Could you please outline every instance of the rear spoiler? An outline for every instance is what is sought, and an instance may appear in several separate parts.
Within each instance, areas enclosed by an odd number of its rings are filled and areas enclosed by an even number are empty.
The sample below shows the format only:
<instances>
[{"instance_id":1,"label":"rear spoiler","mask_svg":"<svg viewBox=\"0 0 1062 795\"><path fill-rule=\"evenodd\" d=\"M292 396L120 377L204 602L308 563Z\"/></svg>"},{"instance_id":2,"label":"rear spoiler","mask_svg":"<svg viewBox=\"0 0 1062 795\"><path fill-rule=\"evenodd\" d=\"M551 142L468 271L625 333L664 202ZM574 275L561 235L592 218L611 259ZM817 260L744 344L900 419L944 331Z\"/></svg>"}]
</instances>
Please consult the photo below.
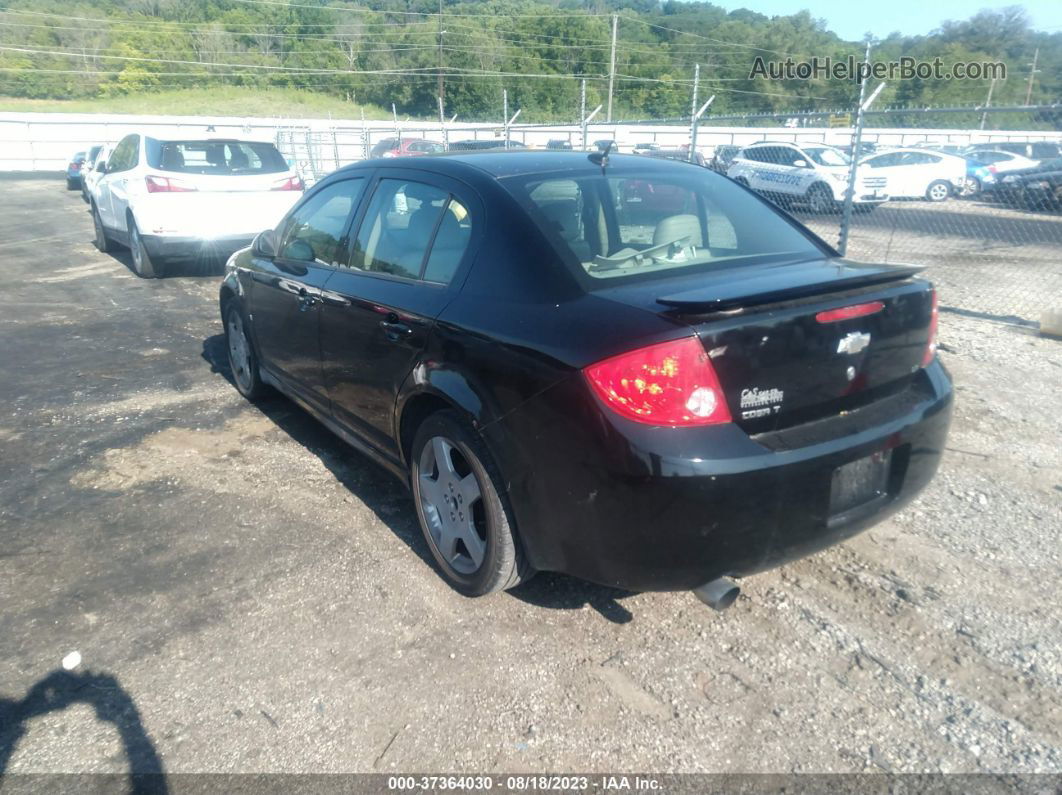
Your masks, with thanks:
<instances>
[{"instance_id":1,"label":"rear spoiler","mask_svg":"<svg viewBox=\"0 0 1062 795\"><path fill-rule=\"evenodd\" d=\"M786 280L774 278L715 285L657 298L657 303L678 309L708 313L738 309L810 297L904 280L920 273L924 268L915 266L887 267L853 275L839 275L833 278L778 285ZM765 289L755 289L755 281L761 281Z\"/></svg>"}]
</instances>

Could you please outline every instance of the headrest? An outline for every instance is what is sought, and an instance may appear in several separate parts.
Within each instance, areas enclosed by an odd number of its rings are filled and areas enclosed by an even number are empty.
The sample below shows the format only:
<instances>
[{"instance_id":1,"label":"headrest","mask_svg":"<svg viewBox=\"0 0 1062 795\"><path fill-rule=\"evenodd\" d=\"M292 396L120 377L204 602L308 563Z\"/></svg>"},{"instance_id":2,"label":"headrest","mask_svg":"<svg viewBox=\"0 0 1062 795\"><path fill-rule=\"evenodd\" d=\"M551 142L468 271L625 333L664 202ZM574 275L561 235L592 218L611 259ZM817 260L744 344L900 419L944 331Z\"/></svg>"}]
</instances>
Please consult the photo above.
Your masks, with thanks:
<instances>
[{"instance_id":1,"label":"headrest","mask_svg":"<svg viewBox=\"0 0 1062 795\"><path fill-rule=\"evenodd\" d=\"M658 245L673 242L689 235L692 246L699 246L703 244L702 240L700 224L697 216L690 214L682 214L668 217L661 220L654 229L653 244Z\"/></svg>"},{"instance_id":2,"label":"headrest","mask_svg":"<svg viewBox=\"0 0 1062 795\"><path fill-rule=\"evenodd\" d=\"M430 202L439 200L441 198L439 189L417 182L410 182L405 184L404 191L404 195L408 198L417 200L421 202Z\"/></svg>"},{"instance_id":3,"label":"headrest","mask_svg":"<svg viewBox=\"0 0 1062 795\"><path fill-rule=\"evenodd\" d=\"M426 243L434 228L439 214L439 209L428 205L411 214L407 227L411 245Z\"/></svg>"},{"instance_id":4,"label":"headrest","mask_svg":"<svg viewBox=\"0 0 1062 795\"><path fill-rule=\"evenodd\" d=\"M581 238L581 221L577 199L565 199L542 204L540 210L553 228L564 240L569 241Z\"/></svg>"}]
</instances>

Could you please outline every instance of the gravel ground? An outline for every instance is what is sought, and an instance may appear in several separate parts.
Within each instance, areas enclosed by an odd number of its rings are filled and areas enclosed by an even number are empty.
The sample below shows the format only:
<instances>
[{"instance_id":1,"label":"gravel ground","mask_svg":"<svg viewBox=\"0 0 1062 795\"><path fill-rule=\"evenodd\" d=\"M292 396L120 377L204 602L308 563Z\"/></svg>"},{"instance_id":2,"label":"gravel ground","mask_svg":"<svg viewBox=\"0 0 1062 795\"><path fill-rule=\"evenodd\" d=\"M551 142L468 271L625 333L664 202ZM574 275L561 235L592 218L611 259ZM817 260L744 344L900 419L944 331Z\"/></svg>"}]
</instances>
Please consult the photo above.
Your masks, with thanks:
<instances>
[{"instance_id":1,"label":"gravel ground","mask_svg":"<svg viewBox=\"0 0 1062 795\"><path fill-rule=\"evenodd\" d=\"M80 199L52 181L0 182L0 237L6 288L0 294L0 690L0 771L183 772L646 770L700 772L1062 772L1062 605L1058 583L1062 521L1062 345L1023 328L945 311L941 319L942 355L958 387L953 433L939 477L910 509L841 546L744 582L742 596L731 610L716 615L687 593L630 594L545 574L513 592L474 602L451 591L432 571L405 489L280 397L251 406L227 382L215 303L217 276L187 274L149 283L131 275L125 255L103 256L90 247L91 222ZM76 649L82 660L70 676L60 672L60 661Z\"/></svg>"}]
</instances>

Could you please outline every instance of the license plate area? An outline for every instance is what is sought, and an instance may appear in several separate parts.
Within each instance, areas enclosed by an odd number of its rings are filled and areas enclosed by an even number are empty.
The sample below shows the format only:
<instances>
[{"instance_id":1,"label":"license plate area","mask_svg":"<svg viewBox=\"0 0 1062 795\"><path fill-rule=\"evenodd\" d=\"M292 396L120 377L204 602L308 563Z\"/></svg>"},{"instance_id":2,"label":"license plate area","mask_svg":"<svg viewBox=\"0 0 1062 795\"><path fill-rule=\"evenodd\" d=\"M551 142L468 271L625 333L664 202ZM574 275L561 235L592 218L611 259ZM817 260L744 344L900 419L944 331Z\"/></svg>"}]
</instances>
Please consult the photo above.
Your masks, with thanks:
<instances>
[{"instance_id":1,"label":"license plate area","mask_svg":"<svg viewBox=\"0 0 1062 795\"><path fill-rule=\"evenodd\" d=\"M829 514L834 517L865 505L886 496L893 450L881 451L841 466L832 472Z\"/></svg>"}]
</instances>

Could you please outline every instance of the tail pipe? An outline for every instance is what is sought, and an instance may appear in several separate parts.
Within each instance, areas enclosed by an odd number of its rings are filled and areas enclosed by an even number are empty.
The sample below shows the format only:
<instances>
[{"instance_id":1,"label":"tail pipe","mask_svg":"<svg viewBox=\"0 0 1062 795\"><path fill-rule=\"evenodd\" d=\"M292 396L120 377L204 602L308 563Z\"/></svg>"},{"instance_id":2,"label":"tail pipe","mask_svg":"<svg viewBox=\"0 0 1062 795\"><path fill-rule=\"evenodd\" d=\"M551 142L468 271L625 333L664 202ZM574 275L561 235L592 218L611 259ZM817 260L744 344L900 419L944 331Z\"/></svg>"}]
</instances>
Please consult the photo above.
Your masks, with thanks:
<instances>
[{"instance_id":1,"label":"tail pipe","mask_svg":"<svg viewBox=\"0 0 1062 795\"><path fill-rule=\"evenodd\" d=\"M724 576L698 587L693 591L697 598L710 607L718 611L723 611L732 605L740 593L740 587L732 580Z\"/></svg>"}]
</instances>

